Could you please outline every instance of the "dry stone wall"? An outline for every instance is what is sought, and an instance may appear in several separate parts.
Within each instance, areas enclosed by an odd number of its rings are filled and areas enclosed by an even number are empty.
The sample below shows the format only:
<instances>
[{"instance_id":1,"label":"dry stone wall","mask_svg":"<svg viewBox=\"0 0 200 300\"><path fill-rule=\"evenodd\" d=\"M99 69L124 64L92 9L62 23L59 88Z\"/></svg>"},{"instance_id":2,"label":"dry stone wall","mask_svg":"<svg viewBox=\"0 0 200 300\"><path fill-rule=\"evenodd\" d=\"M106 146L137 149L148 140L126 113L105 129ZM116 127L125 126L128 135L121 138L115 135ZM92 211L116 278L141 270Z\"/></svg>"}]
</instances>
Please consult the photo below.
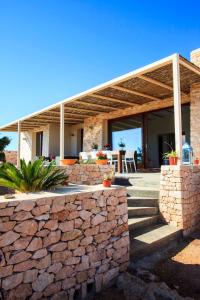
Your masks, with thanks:
<instances>
[{"instance_id":1,"label":"dry stone wall","mask_svg":"<svg viewBox=\"0 0 200 300\"><path fill-rule=\"evenodd\" d=\"M82 184L93 185L102 183L103 178L105 174L109 174L114 171L114 166L108 165L87 164L77 164L73 165L65 166L58 167L64 169L66 173L69 177L68 176L68 181L71 183L78 184Z\"/></svg>"},{"instance_id":2,"label":"dry stone wall","mask_svg":"<svg viewBox=\"0 0 200 300\"><path fill-rule=\"evenodd\" d=\"M17 164L17 151L5 151L6 161L11 163L15 165Z\"/></svg>"},{"instance_id":3,"label":"dry stone wall","mask_svg":"<svg viewBox=\"0 0 200 300\"><path fill-rule=\"evenodd\" d=\"M6 299L32 299L68 299L73 299L74 295L80 294L82 298L86 296L88 288L94 287L98 292L116 276L127 268L129 257L129 240L127 206L126 189L114 187L109 189L100 188L92 191L72 194L47 196L43 195L31 197L31 196L17 195L15 199L9 201L1 197L0 204L0 298Z\"/></svg>"},{"instance_id":4,"label":"dry stone wall","mask_svg":"<svg viewBox=\"0 0 200 300\"><path fill-rule=\"evenodd\" d=\"M162 166L161 171L160 199L159 203L161 216L166 222L179 228L183 229L184 235L187 235L196 230L200 228L200 168L196 166Z\"/></svg>"}]
</instances>

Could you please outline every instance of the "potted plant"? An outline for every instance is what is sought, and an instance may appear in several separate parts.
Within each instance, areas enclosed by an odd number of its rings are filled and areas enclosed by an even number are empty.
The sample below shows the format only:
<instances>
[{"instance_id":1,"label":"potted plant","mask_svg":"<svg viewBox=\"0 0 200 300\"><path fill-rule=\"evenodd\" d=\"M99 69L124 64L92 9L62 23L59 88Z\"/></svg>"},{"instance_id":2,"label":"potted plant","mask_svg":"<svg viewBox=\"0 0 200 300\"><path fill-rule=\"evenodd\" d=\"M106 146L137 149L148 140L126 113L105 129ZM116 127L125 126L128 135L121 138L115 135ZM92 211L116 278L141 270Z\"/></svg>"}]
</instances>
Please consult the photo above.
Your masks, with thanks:
<instances>
[{"instance_id":1,"label":"potted plant","mask_svg":"<svg viewBox=\"0 0 200 300\"><path fill-rule=\"evenodd\" d=\"M124 151L125 146L126 146L122 139L120 139L120 143L119 141L118 145L121 151Z\"/></svg>"},{"instance_id":2,"label":"potted plant","mask_svg":"<svg viewBox=\"0 0 200 300\"><path fill-rule=\"evenodd\" d=\"M171 151L164 154L165 158L168 158L169 160L169 165L177 165L178 160L178 156L176 151L172 150Z\"/></svg>"},{"instance_id":3,"label":"potted plant","mask_svg":"<svg viewBox=\"0 0 200 300\"><path fill-rule=\"evenodd\" d=\"M97 151L98 149L98 144L94 143L92 145L92 149L93 151Z\"/></svg>"},{"instance_id":4,"label":"potted plant","mask_svg":"<svg viewBox=\"0 0 200 300\"><path fill-rule=\"evenodd\" d=\"M111 144L105 144L104 147L104 149L108 151L111 150Z\"/></svg>"},{"instance_id":5,"label":"potted plant","mask_svg":"<svg viewBox=\"0 0 200 300\"><path fill-rule=\"evenodd\" d=\"M98 153L97 151L96 158L96 164L101 165L106 165L108 162L107 155L105 154L101 151L99 151Z\"/></svg>"},{"instance_id":6,"label":"potted plant","mask_svg":"<svg viewBox=\"0 0 200 300\"><path fill-rule=\"evenodd\" d=\"M163 156L163 165L169 165L169 160L168 153L164 153Z\"/></svg>"},{"instance_id":7,"label":"potted plant","mask_svg":"<svg viewBox=\"0 0 200 300\"><path fill-rule=\"evenodd\" d=\"M107 187L106 188L111 186L112 181L114 173L113 175L113 172L112 172L108 174L104 174L103 181L103 187Z\"/></svg>"},{"instance_id":8,"label":"potted plant","mask_svg":"<svg viewBox=\"0 0 200 300\"><path fill-rule=\"evenodd\" d=\"M199 166L199 158L196 157L193 162L193 164L197 166L198 164Z\"/></svg>"},{"instance_id":9,"label":"potted plant","mask_svg":"<svg viewBox=\"0 0 200 300\"><path fill-rule=\"evenodd\" d=\"M61 161L60 159L61 165L61 166L70 165L74 165L77 161L77 159L62 159Z\"/></svg>"}]
</instances>

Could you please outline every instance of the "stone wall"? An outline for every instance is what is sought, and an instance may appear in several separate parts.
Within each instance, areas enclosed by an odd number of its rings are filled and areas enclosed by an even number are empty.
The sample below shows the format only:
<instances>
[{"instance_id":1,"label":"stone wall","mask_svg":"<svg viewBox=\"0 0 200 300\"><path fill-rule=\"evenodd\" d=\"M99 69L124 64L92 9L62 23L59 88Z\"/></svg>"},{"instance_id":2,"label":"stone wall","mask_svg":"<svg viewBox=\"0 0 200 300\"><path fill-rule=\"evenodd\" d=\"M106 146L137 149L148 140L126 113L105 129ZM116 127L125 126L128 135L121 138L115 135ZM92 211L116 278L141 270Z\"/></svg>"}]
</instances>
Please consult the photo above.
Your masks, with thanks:
<instances>
[{"instance_id":1,"label":"stone wall","mask_svg":"<svg viewBox=\"0 0 200 300\"><path fill-rule=\"evenodd\" d=\"M11 163L15 165L17 164L17 151L5 151L6 161Z\"/></svg>"},{"instance_id":2,"label":"stone wall","mask_svg":"<svg viewBox=\"0 0 200 300\"><path fill-rule=\"evenodd\" d=\"M185 236L196 230L200 228L200 171L199 167L183 166L162 166L161 171L160 199L159 205L162 218L168 223L182 229Z\"/></svg>"},{"instance_id":3,"label":"stone wall","mask_svg":"<svg viewBox=\"0 0 200 300\"><path fill-rule=\"evenodd\" d=\"M94 288L96 291L100 291L102 287L107 285L112 279L127 268L129 257L129 240L126 189L118 187L107 189L96 186L87 191L76 193L60 194L46 193L35 195L16 194L16 199L6 200L0 196L0 294L0 298L6 299L45 299L49 297L53 299L73 299L74 292L85 297L88 289Z\"/></svg>"},{"instance_id":4,"label":"stone wall","mask_svg":"<svg viewBox=\"0 0 200 300\"><path fill-rule=\"evenodd\" d=\"M104 174L109 174L114 171L114 166L108 165L87 164L74 164L76 165L66 166L62 166L58 168L66 169L65 170L67 175L69 176L68 181L71 183L78 184L82 184L93 185L102 183L103 178Z\"/></svg>"},{"instance_id":5,"label":"stone wall","mask_svg":"<svg viewBox=\"0 0 200 300\"><path fill-rule=\"evenodd\" d=\"M96 117L92 117L84 120L84 129L83 146L83 150L86 151L91 151L92 149L92 144L95 143L98 145L99 149L103 149L104 141L104 119L102 118Z\"/></svg>"}]
</instances>

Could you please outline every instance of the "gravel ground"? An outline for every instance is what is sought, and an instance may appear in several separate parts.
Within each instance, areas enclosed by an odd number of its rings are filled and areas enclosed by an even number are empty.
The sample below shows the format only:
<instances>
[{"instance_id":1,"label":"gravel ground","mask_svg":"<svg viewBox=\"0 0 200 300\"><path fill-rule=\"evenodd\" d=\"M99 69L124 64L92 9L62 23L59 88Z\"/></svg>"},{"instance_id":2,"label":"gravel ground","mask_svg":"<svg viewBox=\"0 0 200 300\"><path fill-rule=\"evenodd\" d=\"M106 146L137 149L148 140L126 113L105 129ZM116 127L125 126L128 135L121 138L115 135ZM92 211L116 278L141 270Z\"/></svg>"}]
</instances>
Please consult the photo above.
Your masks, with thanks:
<instances>
[{"instance_id":1,"label":"gravel ground","mask_svg":"<svg viewBox=\"0 0 200 300\"><path fill-rule=\"evenodd\" d=\"M160 264L157 265L155 272L159 279L167 284L172 288L176 288L180 295L194 298L196 300L200 300L200 232L192 241L188 241L187 245L182 246L175 251L172 256Z\"/></svg>"}]
</instances>

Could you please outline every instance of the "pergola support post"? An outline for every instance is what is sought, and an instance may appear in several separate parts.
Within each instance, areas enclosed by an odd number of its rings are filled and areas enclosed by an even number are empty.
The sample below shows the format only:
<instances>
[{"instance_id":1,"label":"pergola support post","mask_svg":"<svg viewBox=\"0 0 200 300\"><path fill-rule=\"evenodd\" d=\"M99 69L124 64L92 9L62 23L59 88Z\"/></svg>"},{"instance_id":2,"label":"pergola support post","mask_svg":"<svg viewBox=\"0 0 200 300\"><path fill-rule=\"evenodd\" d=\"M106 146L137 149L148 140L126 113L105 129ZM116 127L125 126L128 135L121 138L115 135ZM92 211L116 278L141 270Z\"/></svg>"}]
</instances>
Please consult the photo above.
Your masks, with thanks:
<instances>
[{"instance_id":1,"label":"pergola support post","mask_svg":"<svg viewBox=\"0 0 200 300\"><path fill-rule=\"evenodd\" d=\"M60 160L64 159L64 128L65 124L64 117L64 103L60 104Z\"/></svg>"},{"instance_id":2,"label":"pergola support post","mask_svg":"<svg viewBox=\"0 0 200 300\"><path fill-rule=\"evenodd\" d=\"M17 159L17 166L19 169L20 165L20 158L21 154L20 156L21 152L21 123L22 122L18 121L18 144Z\"/></svg>"},{"instance_id":3,"label":"pergola support post","mask_svg":"<svg viewBox=\"0 0 200 300\"><path fill-rule=\"evenodd\" d=\"M173 58L173 88L174 108L174 115L175 135L175 149L178 155L179 159L179 164L181 164L182 160L182 123L181 104L181 98L180 79L180 71L179 60L179 56L177 53Z\"/></svg>"}]
</instances>

